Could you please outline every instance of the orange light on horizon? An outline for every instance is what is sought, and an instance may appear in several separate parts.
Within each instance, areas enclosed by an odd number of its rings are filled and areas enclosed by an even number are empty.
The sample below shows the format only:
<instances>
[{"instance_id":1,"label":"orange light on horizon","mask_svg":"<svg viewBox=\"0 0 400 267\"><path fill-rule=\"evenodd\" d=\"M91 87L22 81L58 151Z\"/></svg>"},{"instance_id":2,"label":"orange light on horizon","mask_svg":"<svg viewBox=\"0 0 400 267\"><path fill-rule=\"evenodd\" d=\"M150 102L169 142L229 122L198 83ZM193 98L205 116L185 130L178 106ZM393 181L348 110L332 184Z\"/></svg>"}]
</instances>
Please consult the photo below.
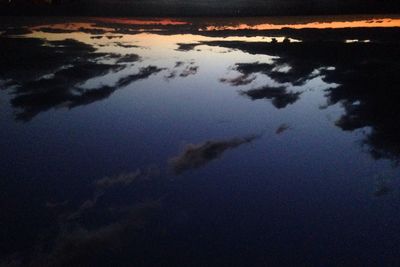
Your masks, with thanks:
<instances>
[{"instance_id":1,"label":"orange light on horizon","mask_svg":"<svg viewBox=\"0 0 400 267\"><path fill-rule=\"evenodd\" d=\"M285 28L296 29L329 29L352 28L365 28L388 27L400 27L400 19L392 19L387 18L383 19L375 19L367 20L349 21L327 22L315 22L296 24L275 24L267 23L263 24L249 25L244 23L236 25L226 26L207 26L200 30L207 31L235 30L280 30Z\"/></svg>"}]
</instances>

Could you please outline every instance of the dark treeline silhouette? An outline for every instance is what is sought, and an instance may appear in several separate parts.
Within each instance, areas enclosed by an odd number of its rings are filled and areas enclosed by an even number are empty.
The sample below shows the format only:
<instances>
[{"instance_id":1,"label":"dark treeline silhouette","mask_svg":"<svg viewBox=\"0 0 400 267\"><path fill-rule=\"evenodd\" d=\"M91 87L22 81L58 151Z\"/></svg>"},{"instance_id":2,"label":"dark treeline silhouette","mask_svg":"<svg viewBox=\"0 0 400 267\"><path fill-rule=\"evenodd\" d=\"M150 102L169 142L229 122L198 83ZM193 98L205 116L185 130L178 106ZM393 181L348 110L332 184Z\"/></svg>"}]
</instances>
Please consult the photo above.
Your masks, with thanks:
<instances>
[{"instance_id":1,"label":"dark treeline silhouette","mask_svg":"<svg viewBox=\"0 0 400 267\"><path fill-rule=\"evenodd\" d=\"M396 13L400 12L400 3L396 0L351 0L347 1L335 0L256 0L245 1L241 0L227 1L221 1L201 0L195 1L173 0L166 1L156 0L147 0L143 1L137 0L119 0L117 1L107 0L0 0L0 15L80 15L113 16L252 16L275 15L311 15L324 14L385 13Z\"/></svg>"}]
</instances>

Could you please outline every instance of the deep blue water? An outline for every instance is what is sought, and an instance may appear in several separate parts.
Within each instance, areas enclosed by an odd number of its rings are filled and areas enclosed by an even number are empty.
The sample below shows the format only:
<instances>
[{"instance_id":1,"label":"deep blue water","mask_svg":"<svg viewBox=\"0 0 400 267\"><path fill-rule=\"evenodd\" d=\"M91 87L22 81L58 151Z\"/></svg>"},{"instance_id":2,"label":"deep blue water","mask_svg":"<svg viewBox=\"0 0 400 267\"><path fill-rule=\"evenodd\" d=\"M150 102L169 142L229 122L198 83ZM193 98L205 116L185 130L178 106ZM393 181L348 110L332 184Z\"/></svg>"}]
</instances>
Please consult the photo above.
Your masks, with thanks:
<instances>
[{"instance_id":1,"label":"deep blue water","mask_svg":"<svg viewBox=\"0 0 400 267\"><path fill-rule=\"evenodd\" d=\"M400 28L395 27L304 29L234 29L205 30L207 25L236 25L234 21L182 20L188 23L143 23L105 19L25 19L7 18L0 28L0 208L0 262L6 266L400 266L400 199L398 165L400 154L399 76Z\"/></svg>"}]
</instances>

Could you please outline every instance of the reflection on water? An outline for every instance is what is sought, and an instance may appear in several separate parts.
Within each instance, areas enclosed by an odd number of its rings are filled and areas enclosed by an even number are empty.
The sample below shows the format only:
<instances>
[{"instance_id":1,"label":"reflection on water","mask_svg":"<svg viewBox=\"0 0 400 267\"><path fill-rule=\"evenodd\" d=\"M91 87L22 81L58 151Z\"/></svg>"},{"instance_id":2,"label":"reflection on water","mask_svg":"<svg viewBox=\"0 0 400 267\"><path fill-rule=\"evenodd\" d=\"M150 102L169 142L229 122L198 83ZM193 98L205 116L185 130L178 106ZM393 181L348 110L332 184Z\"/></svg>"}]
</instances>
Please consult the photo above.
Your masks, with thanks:
<instances>
[{"instance_id":1,"label":"reflection on water","mask_svg":"<svg viewBox=\"0 0 400 267\"><path fill-rule=\"evenodd\" d=\"M204 143L196 145L191 144L187 145L184 152L180 155L170 160L170 163L175 173L179 174L187 170L201 167L211 161L217 158L223 154L226 150L233 149L247 143L250 143L258 137L256 136L252 136L244 138L236 138L228 140L222 141L208 141Z\"/></svg>"},{"instance_id":2,"label":"reflection on water","mask_svg":"<svg viewBox=\"0 0 400 267\"><path fill-rule=\"evenodd\" d=\"M6 266L331 266L399 266L400 240L398 163L400 159L400 112L398 103L400 79L400 25L398 17L373 17L290 18L192 19L121 19L109 18L71 19L67 22L54 18L28 19L18 22L11 18L3 19L0 28L0 132L1 166L0 263Z\"/></svg>"},{"instance_id":3,"label":"reflection on water","mask_svg":"<svg viewBox=\"0 0 400 267\"><path fill-rule=\"evenodd\" d=\"M324 21L298 22L298 21L293 23L285 24L279 22L275 23L255 23L254 25L241 23L236 25L230 25L216 26L212 25L205 28L205 30L209 31L232 30L280 30L285 28L296 29L329 29L352 28L365 28L396 27L400 27L400 19L396 18L381 18L377 19L373 18L369 19L356 19L352 18L354 19L343 21L329 21L331 20Z\"/></svg>"}]
</instances>

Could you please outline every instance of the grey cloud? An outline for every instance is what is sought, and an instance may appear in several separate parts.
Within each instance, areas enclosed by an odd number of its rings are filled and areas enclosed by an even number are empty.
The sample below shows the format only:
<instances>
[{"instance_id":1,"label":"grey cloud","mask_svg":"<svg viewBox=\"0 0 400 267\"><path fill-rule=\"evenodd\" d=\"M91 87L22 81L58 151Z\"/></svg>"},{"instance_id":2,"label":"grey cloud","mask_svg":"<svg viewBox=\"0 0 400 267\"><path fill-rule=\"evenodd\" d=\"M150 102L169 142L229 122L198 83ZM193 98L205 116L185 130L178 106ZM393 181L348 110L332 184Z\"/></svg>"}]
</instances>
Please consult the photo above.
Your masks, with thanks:
<instances>
[{"instance_id":1,"label":"grey cloud","mask_svg":"<svg viewBox=\"0 0 400 267\"><path fill-rule=\"evenodd\" d=\"M295 103L300 97L301 93L297 92L287 92L286 87L280 86L282 87L276 87L264 86L264 87L242 91L240 95L244 95L248 97L252 100L267 99L271 100L273 105L278 109L285 108L287 105Z\"/></svg>"},{"instance_id":2,"label":"grey cloud","mask_svg":"<svg viewBox=\"0 0 400 267\"><path fill-rule=\"evenodd\" d=\"M228 85L235 86L240 86L247 85L253 82L256 78L256 76L251 76L246 74L242 74L234 78L222 78L221 77L220 82L230 84Z\"/></svg>"},{"instance_id":3,"label":"grey cloud","mask_svg":"<svg viewBox=\"0 0 400 267\"><path fill-rule=\"evenodd\" d=\"M55 245L48 254L44 254L34 260L30 266L104 266L104 263L110 260L110 258L115 259L120 257L122 253L128 253L132 254L132 250L126 250L126 247L140 247L140 242L144 242L142 233L160 208L160 201L145 201L147 202L136 203L127 209L123 218L117 221L92 229L85 228L82 225L68 226L73 229L62 231L55 241Z\"/></svg>"},{"instance_id":4,"label":"grey cloud","mask_svg":"<svg viewBox=\"0 0 400 267\"><path fill-rule=\"evenodd\" d=\"M104 177L95 181L94 184L95 191L94 192L93 197L83 202L77 211L73 212L69 217L71 219L79 217L83 212L94 207L97 203L100 197L102 197L108 189L115 187L126 187L131 185L136 182L137 183L145 181L155 177L159 176L159 172L157 168L150 167L144 170L138 169L133 172L121 173L117 175Z\"/></svg>"},{"instance_id":5,"label":"grey cloud","mask_svg":"<svg viewBox=\"0 0 400 267\"><path fill-rule=\"evenodd\" d=\"M196 46L200 45L200 43L178 43L178 48L175 50L180 51L189 51L193 50Z\"/></svg>"},{"instance_id":6,"label":"grey cloud","mask_svg":"<svg viewBox=\"0 0 400 267\"><path fill-rule=\"evenodd\" d=\"M177 68L183 65L185 63L182 61L177 61L175 64L174 68Z\"/></svg>"},{"instance_id":7,"label":"grey cloud","mask_svg":"<svg viewBox=\"0 0 400 267\"><path fill-rule=\"evenodd\" d=\"M230 140L212 141L208 141L204 143L196 144L191 144L187 145L182 153L176 157L170 159L169 163L173 170L175 174L180 174L188 170L193 169L199 168L220 157L225 151L236 148L244 144L247 144L252 142L258 138L260 138L260 135L254 135L246 137L229 139Z\"/></svg>"},{"instance_id":8,"label":"grey cloud","mask_svg":"<svg viewBox=\"0 0 400 267\"><path fill-rule=\"evenodd\" d=\"M104 189L115 186L126 186L131 184L136 181L141 181L146 180L158 175L158 170L154 168L149 168L144 171L140 169L136 170L137 171L127 173L123 173L113 176L105 177L101 179L95 181L95 187L100 190L100 189Z\"/></svg>"},{"instance_id":9,"label":"grey cloud","mask_svg":"<svg viewBox=\"0 0 400 267\"><path fill-rule=\"evenodd\" d=\"M114 44L119 47L126 48L137 48L140 46L125 43L119 42L115 42Z\"/></svg>"},{"instance_id":10,"label":"grey cloud","mask_svg":"<svg viewBox=\"0 0 400 267\"><path fill-rule=\"evenodd\" d=\"M122 78L117 82L117 86L119 87L123 87L127 86L131 83L141 79L145 79L151 76L152 75L157 73L163 70L165 70L165 68L159 68L155 66L149 65L150 66L140 68L138 73L137 74L133 74Z\"/></svg>"},{"instance_id":11,"label":"grey cloud","mask_svg":"<svg viewBox=\"0 0 400 267\"><path fill-rule=\"evenodd\" d=\"M199 67L197 66L187 66L182 72L180 75L180 77L187 77L191 75L195 75L198 71Z\"/></svg>"},{"instance_id":12,"label":"grey cloud","mask_svg":"<svg viewBox=\"0 0 400 267\"><path fill-rule=\"evenodd\" d=\"M275 133L278 135L281 134L291 128L286 124L282 124L276 129Z\"/></svg>"},{"instance_id":13,"label":"grey cloud","mask_svg":"<svg viewBox=\"0 0 400 267\"><path fill-rule=\"evenodd\" d=\"M128 54L122 57L117 60L117 63L130 63L138 61L141 58L136 54Z\"/></svg>"}]
</instances>

